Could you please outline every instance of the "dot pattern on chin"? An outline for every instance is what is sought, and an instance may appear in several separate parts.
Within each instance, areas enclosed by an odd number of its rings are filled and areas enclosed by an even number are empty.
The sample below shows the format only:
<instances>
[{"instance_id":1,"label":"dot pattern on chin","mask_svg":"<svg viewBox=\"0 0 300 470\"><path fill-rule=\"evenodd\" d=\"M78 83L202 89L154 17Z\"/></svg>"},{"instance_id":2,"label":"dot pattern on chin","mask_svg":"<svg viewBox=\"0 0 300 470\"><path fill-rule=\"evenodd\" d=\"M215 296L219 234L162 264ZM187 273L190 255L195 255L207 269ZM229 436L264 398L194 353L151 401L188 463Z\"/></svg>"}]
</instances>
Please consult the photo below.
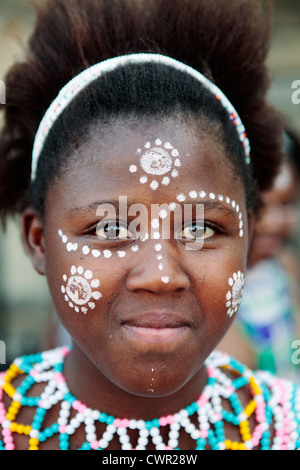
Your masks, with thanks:
<instances>
[{"instance_id":1,"label":"dot pattern on chin","mask_svg":"<svg viewBox=\"0 0 300 470\"><path fill-rule=\"evenodd\" d=\"M92 310L95 308L95 301L99 300L103 295L97 290L100 285L100 281L97 279L93 279L93 274L91 270L86 270L81 266L77 267L73 265L70 270L70 275L64 274L62 278L64 283L61 286L61 291L64 296L65 301L68 303L69 307L73 309L77 312L87 313L89 309Z\"/></svg>"},{"instance_id":2,"label":"dot pattern on chin","mask_svg":"<svg viewBox=\"0 0 300 470\"><path fill-rule=\"evenodd\" d=\"M222 194L216 194L212 192L208 193L203 190L200 191L192 190L188 192L188 198L202 200L208 198L213 201L213 200L217 201L224 202L232 207L236 212L238 216L239 222L239 237L242 238L244 237L244 227L243 216L239 204L234 200L227 196L223 196ZM179 203L183 203L186 201L187 197L184 193L180 193L175 197Z\"/></svg>"},{"instance_id":3,"label":"dot pattern on chin","mask_svg":"<svg viewBox=\"0 0 300 470\"><path fill-rule=\"evenodd\" d=\"M156 139L154 143L147 141L143 148L139 148L136 153L140 158L139 165L134 164L130 165L129 170L132 174L143 172L138 181L142 184L149 184L150 188L155 191L161 185L165 187L169 185L171 181L179 176L179 170L181 166L181 158L177 149L172 146L170 142L164 142L160 139Z\"/></svg>"},{"instance_id":4,"label":"dot pattern on chin","mask_svg":"<svg viewBox=\"0 0 300 470\"><path fill-rule=\"evenodd\" d=\"M245 282L244 274L240 271L233 273L232 277L229 278L228 283L231 289L227 292L226 297L226 302L227 314L230 318L234 314L236 314L241 303L244 290L244 286Z\"/></svg>"}]
</instances>

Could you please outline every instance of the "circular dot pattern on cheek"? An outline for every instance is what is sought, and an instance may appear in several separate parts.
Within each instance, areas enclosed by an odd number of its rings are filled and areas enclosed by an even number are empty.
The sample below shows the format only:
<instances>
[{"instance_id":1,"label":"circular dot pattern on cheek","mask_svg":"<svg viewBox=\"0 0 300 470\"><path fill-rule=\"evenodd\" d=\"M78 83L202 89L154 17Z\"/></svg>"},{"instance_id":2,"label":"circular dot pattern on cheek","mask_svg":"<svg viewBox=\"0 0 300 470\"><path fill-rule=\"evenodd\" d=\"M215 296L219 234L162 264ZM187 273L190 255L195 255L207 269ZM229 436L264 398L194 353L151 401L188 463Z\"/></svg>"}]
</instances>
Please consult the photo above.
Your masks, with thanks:
<instances>
[{"instance_id":1,"label":"circular dot pattern on cheek","mask_svg":"<svg viewBox=\"0 0 300 470\"><path fill-rule=\"evenodd\" d=\"M229 278L228 283L231 289L227 291L226 297L226 301L227 315L230 317L237 312L239 307L241 303L243 294L245 281L244 274L240 271L233 273L232 277Z\"/></svg>"},{"instance_id":2,"label":"circular dot pattern on cheek","mask_svg":"<svg viewBox=\"0 0 300 470\"><path fill-rule=\"evenodd\" d=\"M61 286L61 291L64 296L64 300L68 303L69 307L73 309L77 312L87 313L89 309L93 310L95 307L95 301L99 300L102 296L101 292L94 289L98 289L100 285L100 281L97 279L93 279L93 274L91 270L86 270L81 266L77 267L73 265L70 270L69 276L65 273L62 277L63 283Z\"/></svg>"}]
</instances>

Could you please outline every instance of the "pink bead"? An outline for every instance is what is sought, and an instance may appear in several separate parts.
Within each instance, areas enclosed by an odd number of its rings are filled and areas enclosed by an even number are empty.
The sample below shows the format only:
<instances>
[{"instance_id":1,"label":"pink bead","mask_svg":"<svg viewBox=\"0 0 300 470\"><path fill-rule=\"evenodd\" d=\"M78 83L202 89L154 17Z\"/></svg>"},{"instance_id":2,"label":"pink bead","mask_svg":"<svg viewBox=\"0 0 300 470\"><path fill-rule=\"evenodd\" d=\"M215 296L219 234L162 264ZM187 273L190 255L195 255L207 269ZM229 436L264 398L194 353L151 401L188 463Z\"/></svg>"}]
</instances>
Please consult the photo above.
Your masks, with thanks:
<instances>
[{"instance_id":1,"label":"pink bead","mask_svg":"<svg viewBox=\"0 0 300 470\"><path fill-rule=\"evenodd\" d=\"M202 396L197 400L197 404L200 406L204 406L208 401L208 397L204 395L200 395Z\"/></svg>"},{"instance_id":2,"label":"pink bead","mask_svg":"<svg viewBox=\"0 0 300 470\"><path fill-rule=\"evenodd\" d=\"M99 447L99 441L95 440L96 441L91 442L91 444L90 444L92 449L95 450L97 450Z\"/></svg>"},{"instance_id":3,"label":"pink bead","mask_svg":"<svg viewBox=\"0 0 300 470\"><path fill-rule=\"evenodd\" d=\"M212 378L216 377L216 370L213 368L207 368L207 373L208 377L214 377Z\"/></svg>"},{"instance_id":4,"label":"pink bead","mask_svg":"<svg viewBox=\"0 0 300 470\"><path fill-rule=\"evenodd\" d=\"M62 347L61 350L62 355L65 357L67 357L70 353L70 349L67 347Z\"/></svg>"},{"instance_id":5,"label":"pink bead","mask_svg":"<svg viewBox=\"0 0 300 470\"><path fill-rule=\"evenodd\" d=\"M73 409L77 410L78 412L78 407L80 404L81 403L77 400L75 400L72 405Z\"/></svg>"},{"instance_id":6,"label":"pink bead","mask_svg":"<svg viewBox=\"0 0 300 470\"><path fill-rule=\"evenodd\" d=\"M5 447L5 449L9 451L9 450L13 451L11 450L15 450L15 448L14 444L7 444Z\"/></svg>"},{"instance_id":7,"label":"pink bead","mask_svg":"<svg viewBox=\"0 0 300 470\"><path fill-rule=\"evenodd\" d=\"M206 439L208 436L208 431L206 430L200 430L200 434L201 438Z\"/></svg>"},{"instance_id":8,"label":"pink bead","mask_svg":"<svg viewBox=\"0 0 300 470\"><path fill-rule=\"evenodd\" d=\"M116 428L122 427L122 425L121 420L117 418L117 419L114 420L114 423L113 423Z\"/></svg>"},{"instance_id":9,"label":"pink bead","mask_svg":"<svg viewBox=\"0 0 300 470\"><path fill-rule=\"evenodd\" d=\"M123 419L121 420L122 424L122 427L127 428L129 427L129 419Z\"/></svg>"},{"instance_id":10,"label":"pink bead","mask_svg":"<svg viewBox=\"0 0 300 470\"><path fill-rule=\"evenodd\" d=\"M168 415L166 418L167 422L167 424L171 425L174 421L174 417L172 415Z\"/></svg>"},{"instance_id":11,"label":"pink bead","mask_svg":"<svg viewBox=\"0 0 300 470\"><path fill-rule=\"evenodd\" d=\"M60 383L65 382L65 378L64 378L63 374L62 374L58 372L54 374L54 380L58 383Z\"/></svg>"},{"instance_id":12,"label":"pink bead","mask_svg":"<svg viewBox=\"0 0 300 470\"><path fill-rule=\"evenodd\" d=\"M5 436L3 439L3 440L5 444L9 444L13 443L13 438L10 434L10 436Z\"/></svg>"},{"instance_id":13,"label":"pink bead","mask_svg":"<svg viewBox=\"0 0 300 470\"><path fill-rule=\"evenodd\" d=\"M66 425L60 425L59 428L59 433L65 433L66 429Z\"/></svg>"},{"instance_id":14,"label":"pink bead","mask_svg":"<svg viewBox=\"0 0 300 470\"><path fill-rule=\"evenodd\" d=\"M166 426L168 423L166 417L161 417L159 420L159 424L162 426Z\"/></svg>"},{"instance_id":15,"label":"pink bead","mask_svg":"<svg viewBox=\"0 0 300 470\"><path fill-rule=\"evenodd\" d=\"M260 439L258 438L252 438L252 440L251 440L254 447L258 446L260 442Z\"/></svg>"},{"instance_id":16,"label":"pink bead","mask_svg":"<svg viewBox=\"0 0 300 470\"><path fill-rule=\"evenodd\" d=\"M175 450L170 446L166 446L165 449L168 450Z\"/></svg>"},{"instance_id":17,"label":"pink bead","mask_svg":"<svg viewBox=\"0 0 300 470\"><path fill-rule=\"evenodd\" d=\"M259 423L263 423L265 420L265 414L263 413L257 413L256 418L257 422Z\"/></svg>"},{"instance_id":18,"label":"pink bead","mask_svg":"<svg viewBox=\"0 0 300 470\"><path fill-rule=\"evenodd\" d=\"M38 371L34 369L30 371L29 375L34 377L34 376L38 375Z\"/></svg>"},{"instance_id":19,"label":"pink bead","mask_svg":"<svg viewBox=\"0 0 300 470\"><path fill-rule=\"evenodd\" d=\"M8 428L6 428L2 430L3 437L4 436L11 436L11 430Z\"/></svg>"}]
</instances>

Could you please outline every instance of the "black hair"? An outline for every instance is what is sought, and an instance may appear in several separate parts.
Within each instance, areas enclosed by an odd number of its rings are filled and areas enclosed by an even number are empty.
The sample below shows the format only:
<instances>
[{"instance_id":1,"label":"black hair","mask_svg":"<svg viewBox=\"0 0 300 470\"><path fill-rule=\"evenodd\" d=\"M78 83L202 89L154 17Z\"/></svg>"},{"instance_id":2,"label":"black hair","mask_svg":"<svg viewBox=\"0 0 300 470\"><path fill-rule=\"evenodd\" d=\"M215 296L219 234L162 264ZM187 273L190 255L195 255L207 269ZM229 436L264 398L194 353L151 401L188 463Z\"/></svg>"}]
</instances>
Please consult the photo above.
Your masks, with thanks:
<instances>
[{"instance_id":1,"label":"black hair","mask_svg":"<svg viewBox=\"0 0 300 470\"><path fill-rule=\"evenodd\" d=\"M3 222L9 214L19 213L30 203L43 215L47 190L51 181L68 162L68 156L75 145L80 145L84 140L90 125L96 122L100 124L117 117L165 116L177 113L206 117L212 122L221 123L228 155L245 185L248 207L256 207L259 192L270 187L281 161L281 121L266 101L269 79L265 63L270 41L270 13L264 14L263 3L257 0L121 0L47 0L38 10L36 26L30 39L27 60L13 66L6 77L7 103L4 107L4 126L0 135L0 214ZM250 171L246 166L244 151L226 111L219 102L192 77L161 65L131 65L105 75L89 86L72 102L55 123L46 141L39 162L36 182L32 185L30 178L32 146L38 126L45 112L62 87L73 77L89 66L111 57L138 52L153 52L167 55L195 68L212 80L227 96L237 110L244 124L250 141L252 163Z\"/></svg>"}]
</instances>

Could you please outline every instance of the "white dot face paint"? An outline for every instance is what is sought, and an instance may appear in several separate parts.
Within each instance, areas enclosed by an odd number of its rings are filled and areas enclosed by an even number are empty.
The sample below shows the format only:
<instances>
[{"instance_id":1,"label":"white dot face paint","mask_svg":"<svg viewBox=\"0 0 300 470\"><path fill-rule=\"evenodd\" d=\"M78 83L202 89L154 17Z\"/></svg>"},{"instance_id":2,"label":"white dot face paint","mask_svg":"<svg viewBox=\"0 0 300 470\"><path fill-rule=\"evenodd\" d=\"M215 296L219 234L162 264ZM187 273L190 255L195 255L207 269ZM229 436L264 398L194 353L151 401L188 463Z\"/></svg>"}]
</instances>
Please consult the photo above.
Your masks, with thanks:
<instances>
[{"instance_id":1,"label":"white dot face paint","mask_svg":"<svg viewBox=\"0 0 300 470\"><path fill-rule=\"evenodd\" d=\"M243 238L244 235L242 215L239 204L237 204L235 200L231 200L229 196L224 196L221 194L216 195L214 192L206 193L206 191L202 190L199 192L195 190L191 190L188 194L191 199L197 199L199 194L200 200L207 197L211 200L219 200L220 202L224 202L232 207L237 212L239 219L239 238ZM186 201L186 196L182 192L176 196L177 201L181 203ZM175 212L176 207L176 203L169 203L169 209Z\"/></svg>"},{"instance_id":2,"label":"white dot face paint","mask_svg":"<svg viewBox=\"0 0 300 470\"><path fill-rule=\"evenodd\" d=\"M226 301L227 315L230 317L235 314L236 314L241 303L245 283L244 274L240 271L237 272L233 273L232 277L229 278L228 285L232 288L226 294Z\"/></svg>"},{"instance_id":3,"label":"white dot face paint","mask_svg":"<svg viewBox=\"0 0 300 470\"><path fill-rule=\"evenodd\" d=\"M65 273L62 277L64 283L61 287L61 291L64 296L65 301L68 303L69 307L73 309L77 312L87 313L89 309L95 309L95 301L99 300L103 295L97 290L100 285L100 281L97 279L93 279L93 274L91 270L86 270L81 266L77 267L73 265L70 270L70 278Z\"/></svg>"},{"instance_id":4,"label":"white dot face paint","mask_svg":"<svg viewBox=\"0 0 300 470\"><path fill-rule=\"evenodd\" d=\"M140 184L144 184L149 183L151 189L155 191L159 188L160 185L167 186L170 184L172 178L176 178L180 175L178 170L182 164L180 155L178 150L172 146L170 142L165 142L161 139L157 138L154 142L147 141L143 149L139 148L136 153L139 157L139 167L135 164L130 164L129 169L130 173L134 174L138 172L139 169L145 173L139 177Z\"/></svg>"},{"instance_id":5,"label":"white dot face paint","mask_svg":"<svg viewBox=\"0 0 300 470\"><path fill-rule=\"evenodd\" d=\"M140 160L140 164L143 169L147 174L156 175L162 175L168 173L171 169L173 165L173 161L171 156L168 151L162 148L158 147L154 147L154 148L147 150L142 156Z\"/></svg>"}]
</instances>

